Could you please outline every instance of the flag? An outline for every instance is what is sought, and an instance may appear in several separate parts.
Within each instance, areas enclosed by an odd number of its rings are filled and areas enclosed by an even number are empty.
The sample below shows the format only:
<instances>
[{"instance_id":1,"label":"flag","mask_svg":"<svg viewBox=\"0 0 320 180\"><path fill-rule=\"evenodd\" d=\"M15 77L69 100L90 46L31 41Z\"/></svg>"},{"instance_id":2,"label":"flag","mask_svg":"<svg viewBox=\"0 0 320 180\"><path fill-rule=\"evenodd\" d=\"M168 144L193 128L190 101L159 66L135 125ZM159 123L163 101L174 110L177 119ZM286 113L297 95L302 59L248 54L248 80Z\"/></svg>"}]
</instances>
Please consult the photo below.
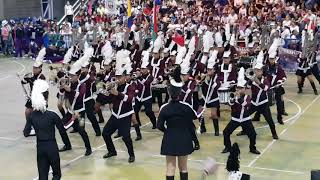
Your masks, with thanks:
<instances>
[{"instance_id":1,"label":"flag","mask_svg":"<svg viewBox=\"0 0 320 180\"><path fill-rule=\"evenodd\" d=\"M154 0L153 15L153 29L152 38L154 42L157 37L158 29L158 22L157 15L159 8L158 10L158 5L156 5L156 0Z\"/></svg>"},{"instance_id":2,"label":"flag","mask_svg":"<svg viewBox=\"0 0 320 180\"><path fill-rule=\"evenodd\" d=\"M128 24L128 28L132 28L131 27L133 24L133 18L131 12L131 0L127 0L127 12Z\"/></svg>"}]
</instances>

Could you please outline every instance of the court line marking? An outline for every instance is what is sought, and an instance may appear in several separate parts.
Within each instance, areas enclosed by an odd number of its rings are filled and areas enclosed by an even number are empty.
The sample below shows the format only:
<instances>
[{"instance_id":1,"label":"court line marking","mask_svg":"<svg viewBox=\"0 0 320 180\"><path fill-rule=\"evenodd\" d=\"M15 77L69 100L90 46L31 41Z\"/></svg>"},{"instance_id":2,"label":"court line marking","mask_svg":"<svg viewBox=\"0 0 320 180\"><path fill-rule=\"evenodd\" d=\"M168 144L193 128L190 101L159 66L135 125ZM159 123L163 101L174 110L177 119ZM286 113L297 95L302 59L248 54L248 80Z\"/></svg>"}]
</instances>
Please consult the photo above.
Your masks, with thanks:
<instances>
[{"instance_id":1,"label":"court line marking","mask_svg":"<svg viewBox=\"0 0 320 180\"><path fill-rule=\"evenodd\" d=\"M300 105L294 101L288 98L284 98L286 99L290 102L294 104L298 109L298 111L294 116L290 117L287 119L283 121L285 123L290 121L296 118L299 114L300 112L301 114L302 109ZM270 127L268 126L270 125L262 125L264 126L255 127L255 130L266 128ZM278 122L274 122L276 127L277 126L280 124ZM205 133L204 134L208 133L206 134L214 134L214 132L207 132ZM239 129L237 130L234 131L236 132L240 132L241 130ZM223 134L223 132L218 132L221 134Z\"/></svg>"},{"instance_id":2,"label":"court line marking","mask_svg":"<svg viewBox=\"0 0 320 180\"><path fill-rule=\"evenodd\" d=\"M320 96L319 96L313 100L313 101L309 103L303 111L299 113L297 117L291 122L290 123L279 135L280 136L284 134L288 129L288 128L296 122L301 116L303 114L320 98ZM248 167L252 167L256 162L259 158L261 158L264 153L278 140L272 140L263 150L260 155L256 156L248 165Z\"/></svg>"},{"instance_id":3,"label":"court line marking","mask_svg":"<svg viewBox=\"0 0 320 180\"><path fill-rule=\"evenodd\" d=\"M84 155L80 155L71 160L66 163L65 165L61 166L61 169L63 169L69 166L74 162L82 158L83 156L84 158ZM106 146L105 142L104 144L95 148L92 148L92 153L105 146ZM141 128L142 128L152 123L150 122L149 122L145 124L140 127ZM120 137L115 139L112 141L114 142L118 140L122 138ZM33 180L37 180L39 179L38 175L37 177L33 178ZM130 134L134 132L136 130L132 130L131 129ZM52 170L50 170L49 173L52 173Z\"/></svg>"},{"instance_id":4,"label":"court line marking","mask_svg":"<svg viewBox=\"0 0 320 180\"><path fill-rule=\"evenodd\" d=\"M18 75L19 74L25 71L25 66L23 64L16 61L7 61L10 62L15 63L21 66L22 68L22 70L18 71ZM0 81L3 80L7 79L13 76L11 75L7 75L7 76L0 78Z\"/></svg>"}]
</instances>

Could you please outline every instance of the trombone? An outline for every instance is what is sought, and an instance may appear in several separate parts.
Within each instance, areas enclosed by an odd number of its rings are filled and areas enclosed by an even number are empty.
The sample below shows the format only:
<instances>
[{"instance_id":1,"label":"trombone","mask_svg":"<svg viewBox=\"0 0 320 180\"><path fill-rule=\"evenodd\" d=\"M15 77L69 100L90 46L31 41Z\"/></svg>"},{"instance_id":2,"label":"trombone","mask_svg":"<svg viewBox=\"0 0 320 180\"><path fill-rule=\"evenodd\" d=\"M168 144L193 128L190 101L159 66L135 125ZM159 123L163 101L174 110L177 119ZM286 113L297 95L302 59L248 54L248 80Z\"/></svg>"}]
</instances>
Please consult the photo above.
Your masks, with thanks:
<instances>
[{"instance_id":1,"label":"trombone","mask_svg":"<svg viewBox=\"0 0 320 180\"><path fill-rule=\"evenodd\" d=\"M114 80L113 78L110 82L104 83L106 82L101 82L97 83L96 88L97 86L97 92L95 93L100 94L108 94L110 90L117 87L119 82L114 78Z\"/></svg>"}]
</instances>

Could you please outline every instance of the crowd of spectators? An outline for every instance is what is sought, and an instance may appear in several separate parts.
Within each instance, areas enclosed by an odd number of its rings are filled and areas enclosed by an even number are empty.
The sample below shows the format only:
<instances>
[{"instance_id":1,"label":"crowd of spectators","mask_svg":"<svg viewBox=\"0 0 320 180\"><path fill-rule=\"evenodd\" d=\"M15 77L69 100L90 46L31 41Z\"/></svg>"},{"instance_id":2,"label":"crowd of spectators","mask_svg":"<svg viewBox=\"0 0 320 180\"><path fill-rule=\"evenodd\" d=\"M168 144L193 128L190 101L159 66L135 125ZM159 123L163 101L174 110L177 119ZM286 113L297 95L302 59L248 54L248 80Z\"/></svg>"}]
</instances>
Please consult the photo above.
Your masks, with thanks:
<instances>
[{"instance_id":1,"label":"crowd of spectators","mask_svg":"<svg viewBox=\"0 0 320 180\"><path fill-rule=\"evenodd\" d=\"M179 1L171 0L162 2L159 15L159 29L165 31L169 24L194 24L199 28L208 22L213 22L228 23L231 25L237 24L241 32L245 33L247 29L253 30L258 29L263 23L274 22L275 29L279 31L281 36L284 41L283 47L299 50L299 46L291 46L300 42L302 30L308 25L312 28L317 28L320 24L320 7L317 1L311 0L306 1L260 0L223 0L207 1L201 1L185 0L189 7L183 9L178 7ZM65 9L66 19L58 26L57 19L49 20L38 18L31 18L11 20L2 20L0 24L1 28L0 45L0 50L5 56L13 55L17 58L30 57L34 57L41 47L51 48L56 50L57 54L62 56L67 49L72 45L72 34L74 29L81 33L85 33L91 31L95 26L98 30L100 35L104 37L111 37L115 32L116 25L124 25L127 20L127 1L116 1L117 10L117 14L110 14L105 6L105 0L81 0L80 9L78 13L74 16L70 3L66 4ZM141 25L146 28L152 23L150 16L146 15L152 11L153 1L136 0L132 2L132 10L134 17L133 28L137 24ZM202 3L202 5L197 7L198 3Z\"/></svg>"}]
</instances>

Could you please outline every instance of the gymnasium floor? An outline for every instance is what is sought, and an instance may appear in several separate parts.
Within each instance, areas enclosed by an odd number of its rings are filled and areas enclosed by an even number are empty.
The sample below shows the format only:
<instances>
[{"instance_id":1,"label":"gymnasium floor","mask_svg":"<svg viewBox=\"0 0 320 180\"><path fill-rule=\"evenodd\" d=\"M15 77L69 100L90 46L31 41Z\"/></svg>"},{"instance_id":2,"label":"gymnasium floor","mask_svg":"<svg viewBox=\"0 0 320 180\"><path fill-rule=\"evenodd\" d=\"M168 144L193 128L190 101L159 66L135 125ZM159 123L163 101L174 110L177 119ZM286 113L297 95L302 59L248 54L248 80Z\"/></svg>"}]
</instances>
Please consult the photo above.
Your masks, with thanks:
<instances>
[{"instance_id":1,"label":"gymnasium floor","mask_svg":"<svg viewBox=\"0 0 320 180\"><path fill-rule=\"evenodd\" d=\"M289 116L284 117L285 125L276 125L280 139L276 141L272 140L269 128L263 118L261 122L253 122L258 134L257 139L257 148L262 152L259 156L249 153L247 136L239 137L232 135L232 142L238 141L241 151L241 171L250 174L253 180L305 180L310 179L310 169L320 169L320 138L320 123L318 122L320 101L318 96L314 95L308 82L303 95L298 95L294 75L289 75L288 81L286 85L285 105ZM164 179L165 169L165 158L159 155L162 133L156 130L152 130L149 121L142 111L141 115L143 123L142 129L143 135L143 141L133 142L136 155L136 162L132 164L127 163L128 155L124 144L121 139L113 139L119 156L106 160L101 157L107 152L102 137L95 137L90 123L86 126L94 153L88 157L83 157L84 151L83 143L78 134L69 134L73 148L70 152L60 153L63 178L67 180L102 180L156 180ZM37 179L35 137L23 138L22 131L25 123L24 112L24 105L25 101L20 83L15 73L23 74L31 71L33 62L29 60L17 60L5 58L0 58L0 95L1 99L0 118L0 180L16 180ZM216 137L211 133L199 135L201 150L195 152L190 156L189 165L189 179L194 180L200 179L204 160L208 157L214 158L221 164L216 175L206 179L226 180L225 163L228 155L220 153L223 148L223 136ZM229 111L224 106L220 123L220 132L225 127L230 118ZM50 93L49 108L56 110L56 87L51 86ZM208 132L212 132L212 123L206 118ZM104 112L106 121L110 115L105 107ZM49 71L46 64L43 69L46 75ZM272 107L273 117L275 117L275 107ZM153 110L158 111L157 104ZM137 137L133 131L132 138ZM60 135L57 142L61 143ZM205 112L207 118L209 112Z\"/></svg>"}]
</instances>

